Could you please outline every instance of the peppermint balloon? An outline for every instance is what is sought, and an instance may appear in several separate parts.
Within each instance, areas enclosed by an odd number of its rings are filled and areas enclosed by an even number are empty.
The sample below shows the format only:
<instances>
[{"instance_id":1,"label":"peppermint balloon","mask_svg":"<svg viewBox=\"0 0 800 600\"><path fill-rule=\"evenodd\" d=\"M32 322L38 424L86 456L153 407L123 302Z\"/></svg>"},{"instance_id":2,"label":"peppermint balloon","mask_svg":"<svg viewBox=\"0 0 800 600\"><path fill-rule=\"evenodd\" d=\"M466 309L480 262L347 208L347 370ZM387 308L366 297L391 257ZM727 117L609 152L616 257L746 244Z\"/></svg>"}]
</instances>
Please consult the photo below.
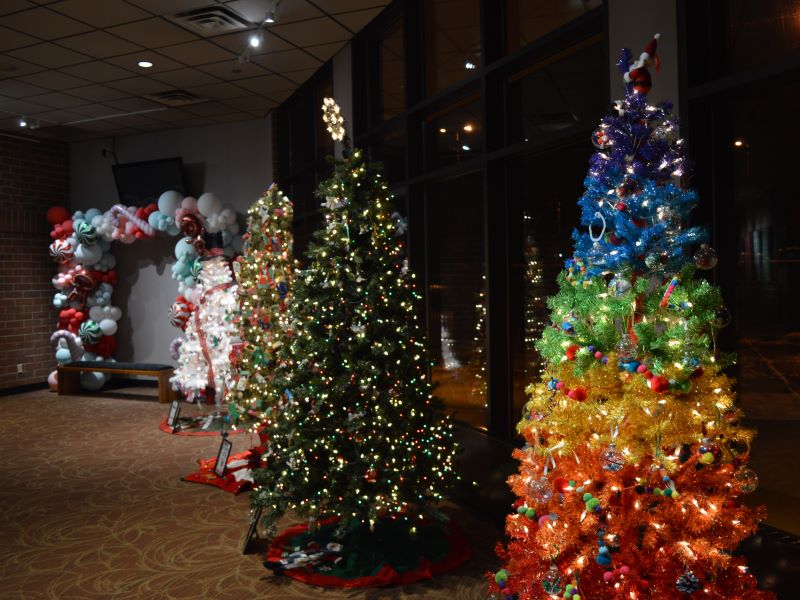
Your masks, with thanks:
<instances>
[{"instance_id":1,"label":"peppermint balloon","mask_svg":"<svg viewBox=\"0 0 800 600\"><path fill-rule=\"evenodd\" d=\"M92 245L96 243L97 239L97 232L94 226L87 222L81 221L75 228L75 236L80 243L86 245Z\"/></svg>"},{"instance_id":2,"label":"peppermint balloon","mask_svg":"<svg viewBox=\"0 0 800 600\"><path fill-rule=\"evenodd\" d=\"M84 344L93 344L99 342L103 334L99 324L92 320L87 320L80 325L79 330L79 335Z\"/></svg>"},{"instance_id":3,"label":"peppermint balloon","mask_svg":"<svg viewBox=\"0 0 800 600\"><path fill-rule=\"evenodd\" d=\"M61 239L57 239L50 244L49 249L50 256L58 263L63 263L67 262L73 258L75 249L69 240Z\"/></svg>"}]
</instances>

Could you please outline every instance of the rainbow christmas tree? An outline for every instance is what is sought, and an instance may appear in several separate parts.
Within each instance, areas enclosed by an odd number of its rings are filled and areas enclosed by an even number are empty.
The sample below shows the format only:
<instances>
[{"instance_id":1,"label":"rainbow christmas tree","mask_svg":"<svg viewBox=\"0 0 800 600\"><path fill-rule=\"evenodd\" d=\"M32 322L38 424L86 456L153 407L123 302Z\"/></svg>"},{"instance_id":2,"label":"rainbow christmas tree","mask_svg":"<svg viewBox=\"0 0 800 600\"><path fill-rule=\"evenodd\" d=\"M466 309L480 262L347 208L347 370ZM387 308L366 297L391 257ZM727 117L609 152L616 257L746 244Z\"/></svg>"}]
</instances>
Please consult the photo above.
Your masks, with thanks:
<instances>
[{"instance_id":1,"label":"rainbow christmas tree","mask_svg":"<svg viewBox=\"0 0 800 600\"><path fill-rule=\"evenodd\" d=\"M715 268L717 257L701 228L686 226L698 198L686 185L688 164L670 104L648 105L649 66L657 62L655 38L635 62L625 50L619 65L627 83L624 99L616 102L592 138L598 150L592 157L581 200L581 229L574 232L575 251L559 278L559 293L549 301L552 321L537 344L547 366L541 380L528 386L529 400L517 429L527 443L515 453L520 471L508 480L518 499L505 527L510 541L497 549L505 567L490 576L490 588L497 597L525 599L562 597L577 600L698 597L720 599L773 597L759 590L743 559L732 554L739 543L753 533L766 512L741 505L740 496L756 489L757 475L746 466L754 432L739 425L742 415L716 349L715 335L731 321L718 290L696 272Z\"/></svg>"}]
</instances>

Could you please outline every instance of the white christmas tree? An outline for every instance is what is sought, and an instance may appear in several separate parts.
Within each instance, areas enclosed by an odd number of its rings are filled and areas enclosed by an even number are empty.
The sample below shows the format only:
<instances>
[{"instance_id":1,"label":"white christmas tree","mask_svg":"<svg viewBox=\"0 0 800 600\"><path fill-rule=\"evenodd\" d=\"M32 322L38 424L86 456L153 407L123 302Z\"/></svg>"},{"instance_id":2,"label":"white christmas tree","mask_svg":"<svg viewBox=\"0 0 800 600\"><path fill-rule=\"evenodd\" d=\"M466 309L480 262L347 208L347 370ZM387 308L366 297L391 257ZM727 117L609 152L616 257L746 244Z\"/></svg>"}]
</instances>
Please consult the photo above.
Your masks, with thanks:
<instances>
[{"instance_id":1,"label":"white christmas tree","mask_svg":"<svg viewBox=\"0 0 800 600\"><path fill-rule=\"evenodd\" d=\"M185 394L188 400L192 401L204 390L213 390L217 413L220 412L222 401L232 382L231 355L235 341L236 328L231 319L232 312L237 308L237 289L227 259L211 250L212 258L204 262L199 278L199 302L187 325L185 333L186 337L180 348L179 363L172 380Z\"/></svg>"}]
</instances>

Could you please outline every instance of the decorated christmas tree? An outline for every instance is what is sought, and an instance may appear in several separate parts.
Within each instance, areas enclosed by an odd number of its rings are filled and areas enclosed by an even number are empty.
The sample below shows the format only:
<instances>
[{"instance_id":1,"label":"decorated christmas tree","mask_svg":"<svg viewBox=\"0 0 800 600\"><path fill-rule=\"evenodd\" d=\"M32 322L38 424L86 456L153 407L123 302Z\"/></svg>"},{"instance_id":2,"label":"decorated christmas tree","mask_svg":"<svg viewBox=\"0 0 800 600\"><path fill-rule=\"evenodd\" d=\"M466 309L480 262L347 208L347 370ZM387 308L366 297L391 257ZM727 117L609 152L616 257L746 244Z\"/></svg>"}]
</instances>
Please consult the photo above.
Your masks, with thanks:
<instances>
[{"instance_id":1,"label":"decorated christmas tree","mask_svg":"<svg viewBox=\"0 0 800 600\"><path fill-rule=\"evenodd\" d=\"M596 599L627 598L768 598L771 594L757 590L743 558L732 554L740 542L754 532L765 511L742 506L739 497L755 489L758 477L746 466L753 432L738 424L743 414L734 406L735 395L715 347L715 336L731 320L717 289L696 271L713 269L718 257L705 243L705 231L687 225L698 198L688 186L686 153L670 105L648 106L649 68L657 59L655 38L635 63L625 51L619 65L627 83L624 99L615 103L592 138L599 151L592 156L581 205L581 228L574 233L575 251L558 280L560 291L549 302L553 324L543 334L537 347L547 362L544 378L528 387L529 399L518 429L526 444L515 452L520 471L508 480L518 500L506 523L509 545L497 548L505 567L490 576L490 587L495 597Z\"/></svg>"},{"instance_id":2,"label":"decorated christmas tree","mask_svg":"<svg viewBox=\"0 0 800 600\"><path fill-rule=\"evenodd\" d=\"M204 395L207 400L214 399L217 416L221 413L222 403L232 382L231 355L236 341L237 331L232 319L237 303L236 285L227 258L223 255L221 234L206 234L206 256L199 275L199 301L186 326L185 339L180 347L178 361L172 381L191 401Z\"/></svg>"},{"instance_id":3,"label":"decorated christmas tree","mask_svg":"<svg viewBox=\"0 0 800 600\"><path fill-rule=\"evenodd\" d=\"M293 268L291 223L293 216L293 206L274 183L248 211L247 232L244 236L243 254L234 263L238 281L239 305L236 318L243 344L235 365L236 384L228 397L231 419L243 423L252 423L257 430L273 409L264 402L269 398L268 383L275 364L275 354L286 342L290 327L287 313Z\"/></svg>"},{"instance_id":4,"label":"decorated christmas tree","mask_svg":"<svg viewBox=\"0 0 800 600\"><path fill-rule=\"evenodd\" d=\"M404 239L399 236L391 199L382 176L359 149L350 150L345 142L344 160L335 160L333 176L320 184L317 195L323 201L324 223L307 253L306 268L295 275L289 314L298 327L290 342L279 347L275 377L270 386L272 397L282 399L269 429L270 447L266 466L256 472L252 502L265 510L265 524L271 527L289 509L309 520L309 534L332 520L331 533L349 557L340 563L338 569L379 569L388 554L415 570L419 557L408 559L417 551L415 533L421 541L442 515L436 507L454 477L453 462L455 451L451 421L442 414L432 394L422 327L417 315L420 299L404 260ZM344 132L336 104L325 99L325 119L335 139L343 140ZM282 570L292 566L279 560L269 566Z\"/></svg>"}]
</instances>

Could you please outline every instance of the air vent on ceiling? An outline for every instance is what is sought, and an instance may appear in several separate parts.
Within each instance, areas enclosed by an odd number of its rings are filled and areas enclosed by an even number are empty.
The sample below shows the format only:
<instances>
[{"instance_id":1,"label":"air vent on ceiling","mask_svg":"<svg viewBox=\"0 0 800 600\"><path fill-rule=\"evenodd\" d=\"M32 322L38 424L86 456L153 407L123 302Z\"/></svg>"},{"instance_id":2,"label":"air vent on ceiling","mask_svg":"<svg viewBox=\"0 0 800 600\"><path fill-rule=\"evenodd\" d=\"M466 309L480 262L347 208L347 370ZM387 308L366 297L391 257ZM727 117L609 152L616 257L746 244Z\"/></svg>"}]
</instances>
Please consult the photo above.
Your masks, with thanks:
<instances>
[{"instance_id":1,"label":"air vent on ceiling","mask_svg":"<svg viewBox=\"0 0 800 600\"><path fill-rule=\"evenodd\" d=\"M172 107L178 107L207 101L206 99L195 95L189 92L182 90L170 90L153 94L147 95L144 97Z\"/></svg>"},{"instance_id":2,"label":"air vent on ceiling","mask_svg":"<svg viewBox=\"0 0 800 600\"><path fill-rule=\"evenodd\" d=\"M212 5L179 13L168 17L172 21L207 36L238 31L254 26L245 17L230 8L223 5Z\"/></svg>"}]
</instances>

